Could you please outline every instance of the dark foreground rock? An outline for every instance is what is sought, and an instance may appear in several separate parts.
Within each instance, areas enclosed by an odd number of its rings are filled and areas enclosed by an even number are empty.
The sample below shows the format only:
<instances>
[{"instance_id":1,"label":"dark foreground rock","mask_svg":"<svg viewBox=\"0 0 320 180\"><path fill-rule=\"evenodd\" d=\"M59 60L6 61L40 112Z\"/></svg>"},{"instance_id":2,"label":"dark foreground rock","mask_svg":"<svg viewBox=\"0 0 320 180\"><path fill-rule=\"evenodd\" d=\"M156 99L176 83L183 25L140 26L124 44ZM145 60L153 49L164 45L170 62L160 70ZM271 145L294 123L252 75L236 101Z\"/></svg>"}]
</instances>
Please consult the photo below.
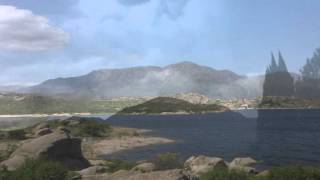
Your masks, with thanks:
<instances>
[{"instance_id":1,"label":"dark foreground rock","mask_svg":"<svg viewBox=\"0 0 320 180\"><path fill-rule=\"evenodd\" d=\"M11 155L9 159L0 164L6 166L10 170L14 170L21 166L27 158L37 159L41 158L45 158L49 160L57 161L61 163L71 170L78 170L83 169L89 166L89 162L83 157L81 147L81 139L76 138L72 138L69 134L63 131L57 131L37 138L25 143L14 152Z\"/></svg>"}]
</instances>

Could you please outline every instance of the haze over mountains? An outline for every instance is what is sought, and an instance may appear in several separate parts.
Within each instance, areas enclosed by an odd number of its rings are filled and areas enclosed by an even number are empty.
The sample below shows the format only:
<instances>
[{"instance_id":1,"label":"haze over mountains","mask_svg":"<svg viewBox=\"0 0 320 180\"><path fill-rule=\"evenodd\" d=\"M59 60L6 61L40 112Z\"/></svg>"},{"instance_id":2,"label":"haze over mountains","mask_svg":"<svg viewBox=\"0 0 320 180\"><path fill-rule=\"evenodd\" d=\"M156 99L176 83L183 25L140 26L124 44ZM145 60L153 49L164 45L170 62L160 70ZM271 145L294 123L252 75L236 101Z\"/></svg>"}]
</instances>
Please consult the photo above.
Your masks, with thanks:
<instances>
[{"instance_id":1,"label":"haze over mountains","mask_svg":"<svg viewBox=\"0 0 320 180\"><path fill-rule=\"evenodd\" d=\"M90 98L108 98L122 96L157 96L174 95L178 93L191 92L198 93L217 98L229 98L256 97L261 95L262 90L263 76L250 77L242 76L227 70L216 70L210 67L202 66L189 62L182 62L164 67L151 66L126 68L122 69L111 69L97 70L85 75L76 77L51 79L40 84L26 89L25 92L32 93L37 93L45 95L66 97L73 98L79 98L83 97Z\"/></svg>"}]
</instances>

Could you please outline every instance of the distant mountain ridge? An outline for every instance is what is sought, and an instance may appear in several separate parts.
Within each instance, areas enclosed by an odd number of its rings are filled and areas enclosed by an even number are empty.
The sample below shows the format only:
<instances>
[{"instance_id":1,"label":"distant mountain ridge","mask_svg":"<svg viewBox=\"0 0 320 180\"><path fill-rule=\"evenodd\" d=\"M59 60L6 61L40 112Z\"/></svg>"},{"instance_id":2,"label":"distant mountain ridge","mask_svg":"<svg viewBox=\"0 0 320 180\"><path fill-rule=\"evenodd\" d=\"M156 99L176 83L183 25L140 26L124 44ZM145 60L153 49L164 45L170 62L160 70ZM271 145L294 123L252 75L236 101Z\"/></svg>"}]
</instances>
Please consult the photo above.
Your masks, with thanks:
<instances>
[{"instance_id":1,"label":"distant mountain ridge","mask_svg":"<svg viewBox=\"0 0 320 180\"><path fill-rule=\"evenodd\" d=\"M261 89L256 84L260 85L260 79L254 79L239 75L229 70L217 70L210 67L198 65L190 62L181 62L176 64L172 64L164 67L151 66L116 69L109 69L97 70L85 75L76 77L51 79L44 82L38 85L28 88L25 92L53 96L57 96L73 98L80 98L84 97L91 98L109 98L123 96L171 96L180 93L193 92L205 95L211 97L221 98L246 97L250 96L254 97L260 94Z\"/></svg>"}]
</instances>

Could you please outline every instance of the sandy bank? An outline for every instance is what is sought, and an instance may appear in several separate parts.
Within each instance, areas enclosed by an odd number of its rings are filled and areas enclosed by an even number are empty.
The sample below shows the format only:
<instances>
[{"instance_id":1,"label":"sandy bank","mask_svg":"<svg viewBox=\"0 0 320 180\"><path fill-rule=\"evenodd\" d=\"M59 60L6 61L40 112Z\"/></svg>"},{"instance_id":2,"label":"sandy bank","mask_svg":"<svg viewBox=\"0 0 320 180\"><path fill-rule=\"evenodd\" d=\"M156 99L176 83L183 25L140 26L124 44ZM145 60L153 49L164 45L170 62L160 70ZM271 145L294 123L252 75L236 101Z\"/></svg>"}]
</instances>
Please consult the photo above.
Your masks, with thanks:
<instances>
[{"instance_id":1,"label":"sandy bank","mask_svg":"<svg viewBox=\"0 0 320 180\"><path fill-rule=\"evenodd\" d=\"M150 130L130 128L115 127L110 137L102 139L83 139L83 150L86 157L90 159L95 159L101 156L106 155L110 155L118 152L147 146L151 145L164 144L175 143L175 141L173 140L161 137L154 137L145 134L150 132Z\"/></svg>"},{"instance_id":2,"label":"sandy bank","mask_svg":"<svg viewBox=\"0 0 320 180\"><path fill-rule=\"evenodd\" d=\"M133 149L135 148L147 146L149 145L162 144L174 143L174 141L169 139L158 137L121 137L123 138L119 138L103 140L93 145L94 152L98 155L107 155L115 153L120 151Z\"/></svg>"}]
</instances>

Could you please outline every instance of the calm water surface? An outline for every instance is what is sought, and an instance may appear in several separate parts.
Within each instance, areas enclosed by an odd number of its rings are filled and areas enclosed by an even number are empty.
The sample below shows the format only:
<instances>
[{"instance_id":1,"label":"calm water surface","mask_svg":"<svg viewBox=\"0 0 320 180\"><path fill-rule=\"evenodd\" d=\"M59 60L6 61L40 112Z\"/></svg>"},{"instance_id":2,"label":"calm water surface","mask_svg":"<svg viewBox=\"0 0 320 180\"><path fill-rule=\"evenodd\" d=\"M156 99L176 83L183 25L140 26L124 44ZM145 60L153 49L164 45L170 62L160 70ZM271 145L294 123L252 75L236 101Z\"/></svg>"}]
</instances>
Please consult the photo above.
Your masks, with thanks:
<instances>
[{"instance_id":1,"label":"calm water surface","mask_svg":"<svg viewBox=\"0 0 320 180\"><path fill-rule=\"evenodd\" d=\"M320 164L320 110L258 110L247 110L246 111L219 113L215 113L199 115L160 115L122 116L110 116L106 121L113 125L147 129L153 130L152 134L176 140L178 142L174 144L151 146L123 152L114 155L113 158L119 158L129 160L138 160L154 158L158 154L169 152L177 152L185 159L193 155L203 155L223 157L228 161L235 157L248 156L261 160L262 166L270 166L288 164Z\"/></svg>"}]
</instances>

